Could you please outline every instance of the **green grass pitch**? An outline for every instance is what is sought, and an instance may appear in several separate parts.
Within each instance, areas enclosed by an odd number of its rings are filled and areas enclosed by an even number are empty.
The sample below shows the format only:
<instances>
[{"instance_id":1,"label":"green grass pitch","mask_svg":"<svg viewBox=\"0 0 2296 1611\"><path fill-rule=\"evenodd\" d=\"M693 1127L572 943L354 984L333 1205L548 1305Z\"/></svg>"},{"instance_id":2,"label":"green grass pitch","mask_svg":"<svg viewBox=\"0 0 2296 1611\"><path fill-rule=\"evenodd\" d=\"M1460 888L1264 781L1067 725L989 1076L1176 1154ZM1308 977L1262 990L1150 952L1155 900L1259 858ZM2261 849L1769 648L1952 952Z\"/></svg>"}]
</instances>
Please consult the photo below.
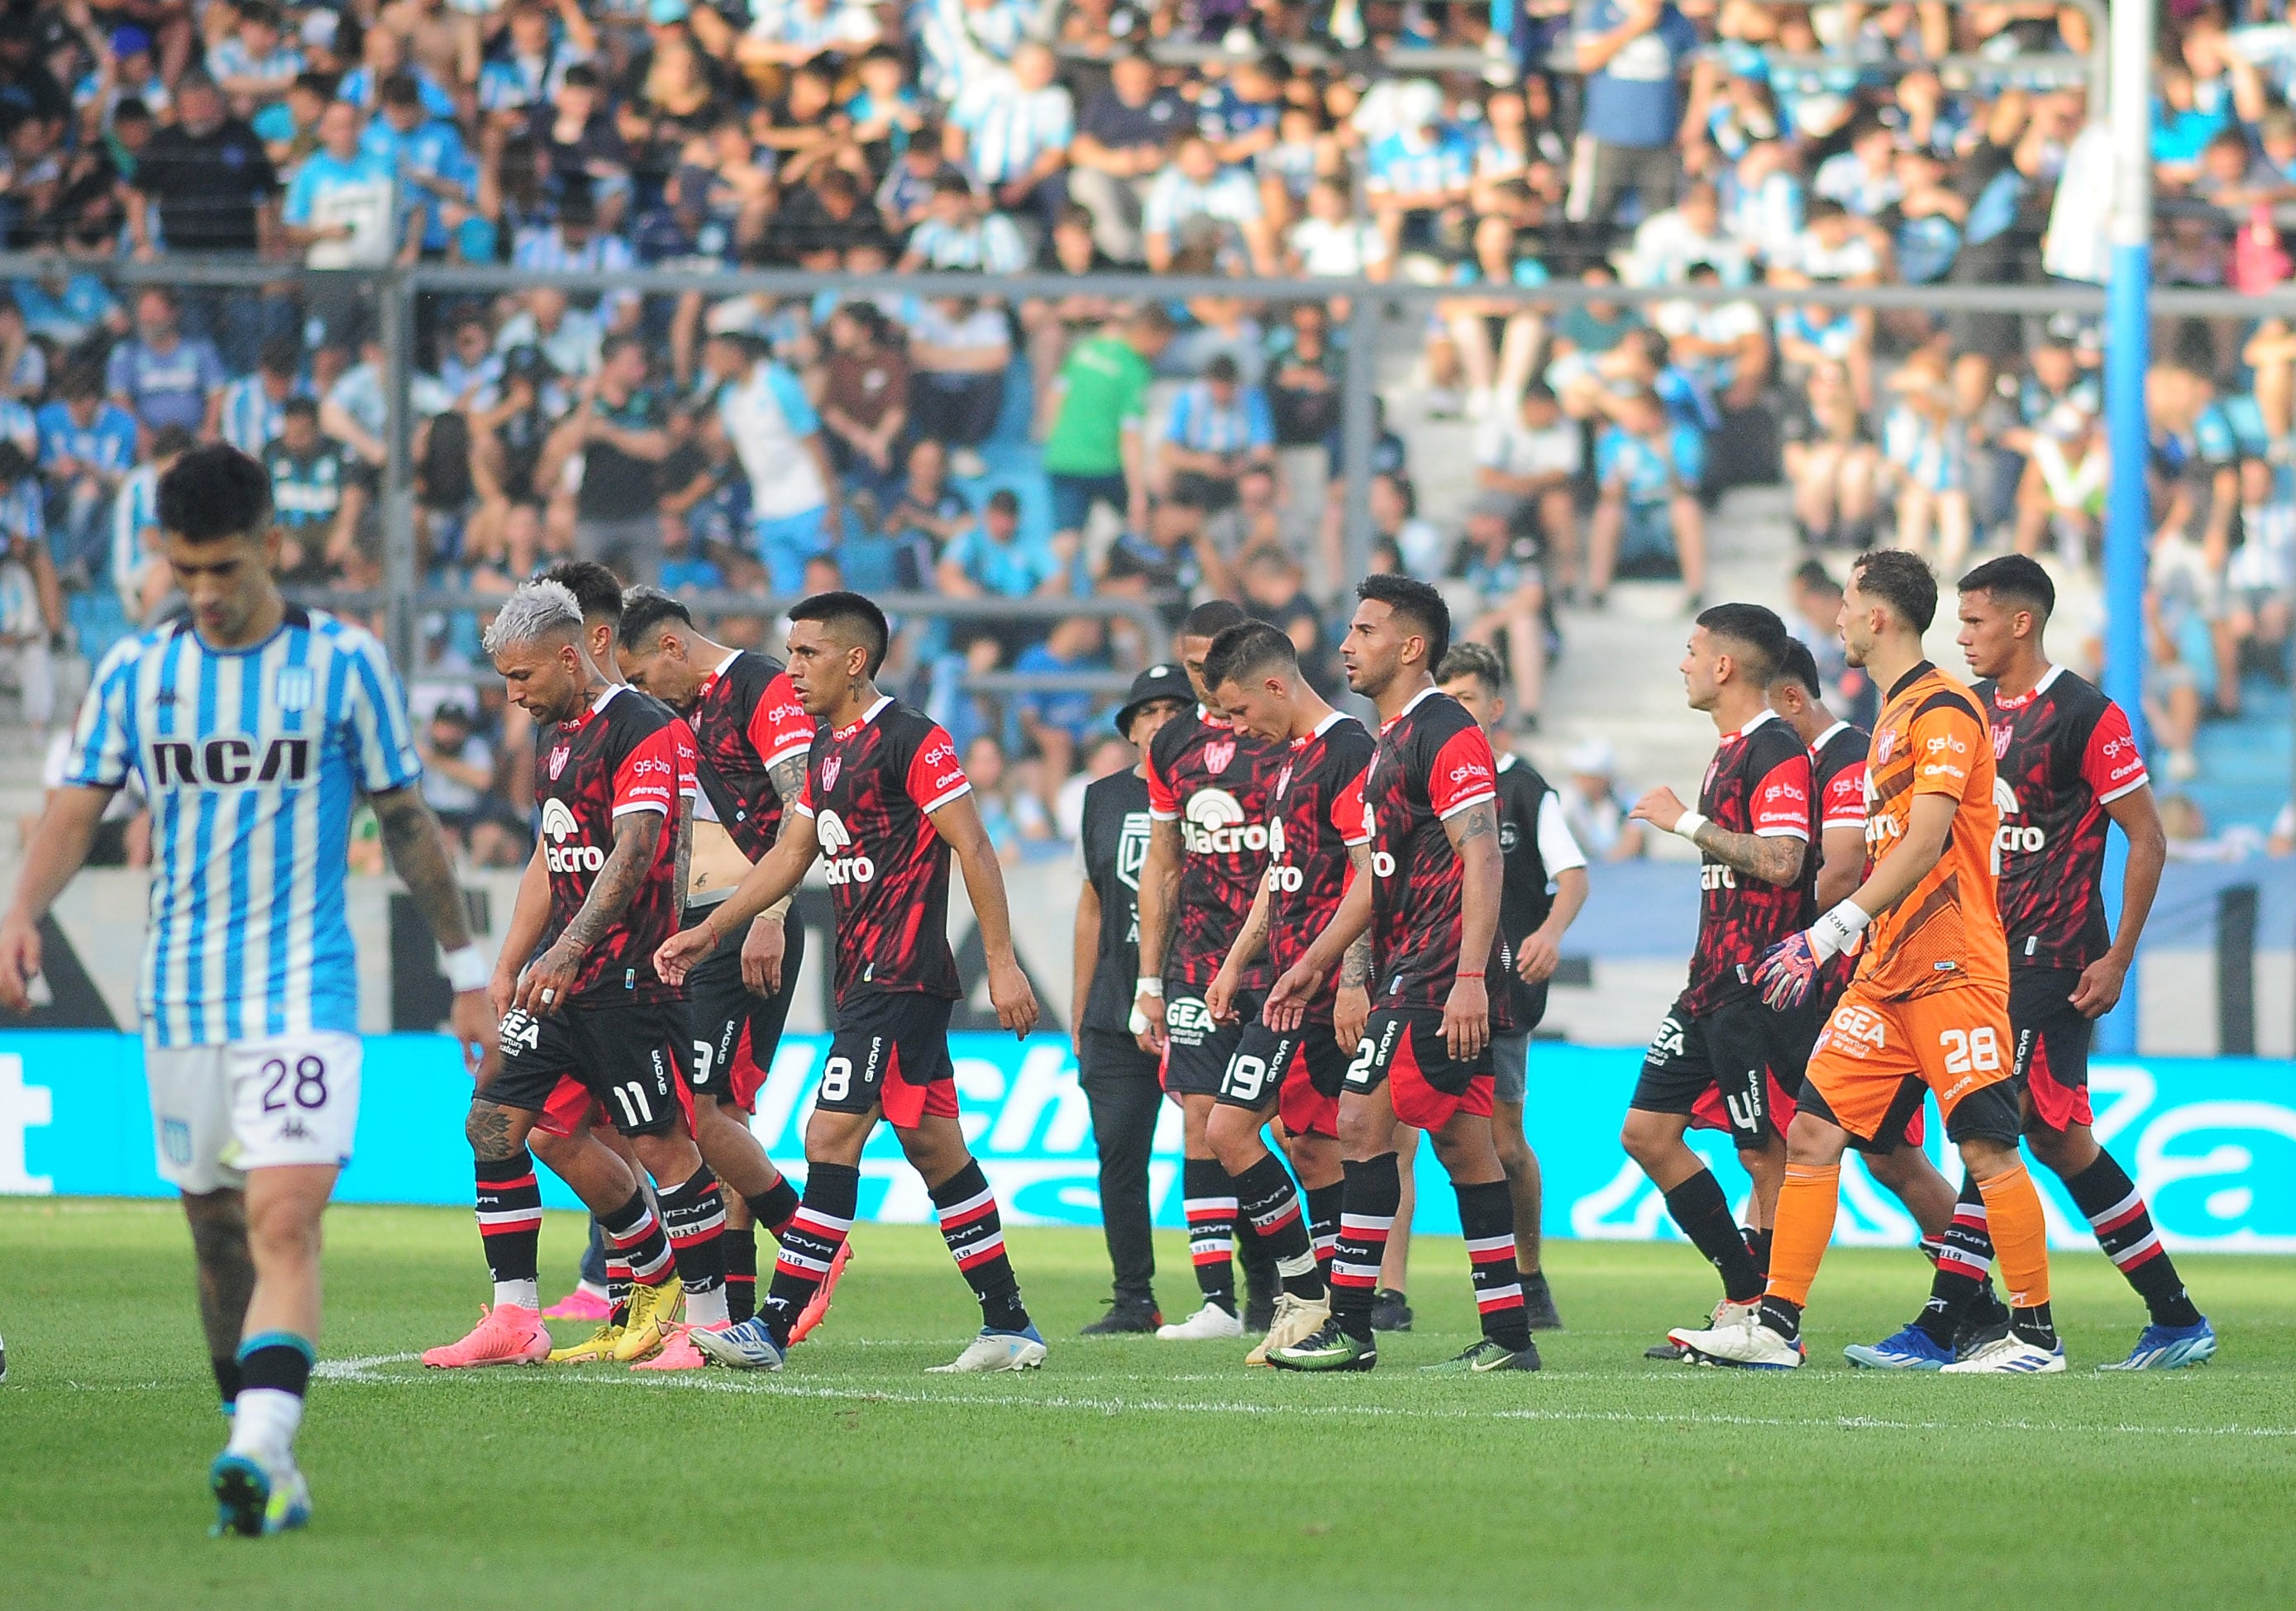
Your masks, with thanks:
<instances>
[{"instance_id":1,"label":"green grass pitch","mask_svg":"<svg viewBox=\"0 0 2296 1611\"><path fill-rule=\"evenodd\" d=\"M354 1207L331 1214L325 1358L300 1448L316 1497L312 1531L280 1541L208 1541L204 1468L223 1438L193 1312L189 1242L172 1205L20 1199L0 1203L0 1256L14 1276L0 1303L11 1378L0 1391L0 1528L10 1604L45 1607L681 1606L876 1607L1741 1606L2191 1607L2296 1603L2296 1260L2191 1258L2189 1280L2225 1338L2220 1361L2202 1370L2128 1378L2093 1371L2132 1341L2142 1312L2101 1256L2060 1255L2056 1305L2076 1366L2069 1378L1951 1380L1851 1373L1839 1347L1894 1329L1926 1283L1914 1253L1835 1251L1819 1279L1808 1370L1786 1378L1646 1364L1641 1348L1710 1302L1711 1277L1686 1247L1557 1243L1548 1267L1570 1332L1546 1341L1544 1375L1428 1379L1412 1369L1465 1345L1472 1311L1458 1244L1423 1241L1414 1263L1419 1330L1391 1340L1374 1377L1307 1379L1242 1368L1242 1345L1078 1339L1106 1280L1095 1233L1023 1230L1011 1238L1026 1292L1054 1350L1039 1375L956 1380L921 1373L953 1356L978 1314L930 1228L864 1228L830 1324L776 1378L714 1371L664 1379L601 1368L424 1374L411 1353L466 1329L486 1289L468 1214ZM551 1216L544 1267L562 1277L578 1248L579 1223ZM1167 1306L1193 1296L1177 1238L1160 1247Z\"/></svg>"}]
</instances>

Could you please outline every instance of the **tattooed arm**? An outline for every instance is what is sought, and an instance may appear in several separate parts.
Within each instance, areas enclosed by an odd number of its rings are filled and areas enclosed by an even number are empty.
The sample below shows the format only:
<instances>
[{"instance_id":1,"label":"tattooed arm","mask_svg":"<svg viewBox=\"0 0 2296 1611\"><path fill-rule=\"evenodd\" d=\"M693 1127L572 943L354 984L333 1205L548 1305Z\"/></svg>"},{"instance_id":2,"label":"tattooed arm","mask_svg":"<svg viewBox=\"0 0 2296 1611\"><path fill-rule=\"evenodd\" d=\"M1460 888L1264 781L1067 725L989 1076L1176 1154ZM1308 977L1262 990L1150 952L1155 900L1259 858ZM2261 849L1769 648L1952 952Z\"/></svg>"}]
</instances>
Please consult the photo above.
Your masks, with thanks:
<instances>
[{"instance_id":1,"label":"tattooed arm","mask_svg":"<svg viewBox=\"0 0 2296 1611\"><path fill-rule=\"evenodd\" d=\"M567 1004L582 958L627 911L657 853L665 814L656 810L629 810L614 820L615 842L582 904L558 939L520 981L512 1005L526 1011L552 1010Z\"/></svg>"},{"instance_id":2,"label":"tattooed arm","mask_svg":"<svg viewBox=\"0 0 2296 1611\"><path fill-rule=\"evenodd\" d=\"M1479 1056L1489 1039L1488 986L1483 973L1496 932L1504 874L1495 800L1486 800L1457 813L1444 822L1446 832L1463 865L1459 971L1444 1007L1443 1027L1451 1056L1464 1061Z\"/></svg>"},{"instance_id":3,"label":"tattooed arm","mask_svg":"<svg viewBox=\"0 0 2296 1611\"><path fill-rule=\"evenodd\" d=\"M802 793L807 773L808 762L806 755L799 754L783 758L768 768L768 776L782 803L784 823L794 814L795 805ZM783 920L794 899L793 894L775 903L760 914L759 921L779 923Z\"/></svg>"},{"instance_id":4,"label":"tattooed arm","mask_svg":"<svg viewBox=\"0 0 2296 1611\"><path fill-rule=\"evenodd\" d=\"M1369 993L1374 961L1369 927L1347 946L1341 961L1337 993L1333 1010L1334 1037L1343 1049L1352 1048L1362 1037L1367 1025L1370 1005ZM1348 846L1354 880L1368 887L1373 876L1371 846L1367 843Z\"/></svg>"},{"instance_id":5,"label":"tattooed arm","mask_svg":"<svg viewBox=\"0 0 2296 1611\"><path fill-rule=\"evenodd\" d=\"M675 887L676 906L682 912L690 895L691 888L689 877L691 858L694 803L682 795L679 798L675 856Z\"/></svg>"},{"instance_id":6,"label":"tattooed arm","mask_svg":"<svg viewBox=\"0 0 2296 1611\"><path fill-rule=\"evenodd\" d=\"M389 858L442 949L451 953L472 945L466 904L442 830L415 785L373 796L372 800ZM496 1049L496 1015L485 990L457 992L450 1010L450 1024L472 1072L479 1075Z\"/></svg>"},{"instance_id":7,"label":"tattooed arm","mask_svg":"<svg viewBox=\"0 0 2296 1611\"><path fill-rule=\"evenodd\" d=\"M1809 849L1807 841L1786 835L1767 837L1723 830L1710 822L1699 828L1693 841L1700 849L1731 869L1779 887L1789 886L1799 880Z\"/></svg>"},{"instance_id":8,"label":"tattooed arm","mask_svg":"<svg viewBox=\"0 0 2296 1611\"><path fill-rule=\"evenodd\" d=\"M1171 917L1175 909L1184 852L1178 822L1152 820L1149 844L1137 885L1138 965L1140 978L1160 980ZM1136 1037L1144 1051L1160 1053L1165 1042L1164 1002L1160 994L1136 994L1135 1009L1149 1027Z\"/></svg>"}]
</instances>

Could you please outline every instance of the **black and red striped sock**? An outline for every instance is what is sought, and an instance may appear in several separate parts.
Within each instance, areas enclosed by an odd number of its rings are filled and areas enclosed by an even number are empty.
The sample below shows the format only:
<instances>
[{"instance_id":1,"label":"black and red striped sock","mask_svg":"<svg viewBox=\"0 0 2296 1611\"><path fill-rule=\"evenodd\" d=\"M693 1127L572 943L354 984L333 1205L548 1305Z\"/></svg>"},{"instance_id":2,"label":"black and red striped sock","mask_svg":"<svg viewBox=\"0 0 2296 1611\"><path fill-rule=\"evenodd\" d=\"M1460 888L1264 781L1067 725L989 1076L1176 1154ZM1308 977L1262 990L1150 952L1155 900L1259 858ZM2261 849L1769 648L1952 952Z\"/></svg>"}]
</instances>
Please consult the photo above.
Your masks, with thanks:
<instances>
[{"instance_id":1,"label":"black and red striped sock","mask_svg":"<svg viewBox=\"0 0 2296 1611\"><path fill-rule=\"evenodd\" d=\"M773 1187L755 1197L744 1199L758 1226L777 1239L796 1212L800 1203L800 1196L785 1176L778 1176Z\"/></svg>"},{"instance_id":2,"label":"black and red striped sock","mask_svg":"<svg viewBox=\"0 0 2296 1611\"><path fill-rule=\"evenodd\" d=\"M1311 1301L1323 1297L1325 1290L1299 1196L1288 1170L1273 1153L1267 1153L1235 1181L1242 1221L1273 1259L1284 1292Z\"/></svg>"},{"instance_id":3,"label":"black and red striped sock","mask_svg":"<svg viewBox=\"0 0 2296 1611\"><path fill-rule=\"evenodd\" d=\"M684 1289L687 1321L697 1325L713 1325L727 1319L725 1290L726 1265L723 1241L725 1221L722 1195L715 1174L704 1164L686 1181L668 1186L657 1182L661 1221Z\"/></svg>"},{"instance_id":4,"label":"black and red striped sock","mask_svg":"<svg viewBox=\"0 0 2296 1611\"><path fill-rule=\"evenodd\" d=\"M1026 1329L1030 1323L1006 1249L998 1207L978 1161L969 1157L962 1168L930 1192L947 1248L980 1304L985 1329L1013 1333Z\"/></svg>"},{"instance_id":5,"label":"black and red striped sock","mask_svg":"<svg viewBox=\"0 0 2296 1611\"><path fill-rule=\"evenodd\" d=\"M672 1255L660 1217L642 1186L619 1208L597 1217L610 1246L609 1265L611 1295L613 1267L619 1261L633 1285L660 1286L675 1272Z\"/></svg>"},{"instance_id":6,"label":"black and red striped sock","mask_svg":"<svg viewBox=\"0 0 2296 1611\"><path fill-rule=\"evenodd\" d=\"M521 1149L509 1158L475 1160L476 1217L494 1285L496 1304L532 1308L538 1307L538 1245L542 1212L538 1183L531 1154Z\"/></svg>"},{"instance_id":7,"label":"black and red striped sock","mask_svg":"<svg viewBox=\"0 0 2296 1611\"><path fill-rule=\"evenodd\" d=\"M857 1208L859 1171L856 1166L812 1162L800 1206L782 1232L775 1270L760 1310L776 1345L786 1346L791 1329L825 1279L849 1233Z\"/></svg>"},{"instance_id":8,"label":"black and red striped sock","mask_svg":"<svg viewBox=\"0 0 2296 1611\"><path fill-rule=\"evenodd\" d=\"M1320 1275L1328 1288L1344 1186L1342 1182L1335 1182L1324 1186L1309 1186L1305 1192L1311 1239Z\"/></svg>"},{"instance_id":9,"label":"black and red striped sock","mask_svg":"<svg viewBox=\"0 0 2296 1611\"><path fill-rule=\"evenodd\" d=\"M1994 1255L1985 1205L1976 1178L1965 1173L1950 1224L1940 1238L1931 1296L1913 1323L1942 1346L1953 1346L1962 1314L1979 1295L1989 1275Z\"/></svg>"},{"instance_id":10,"label":"black and red striped sock","mask_svg":"<svg viewBox=\"0 0 2296 1611\"><path fill-rule=\"evenodd\" d=\"M2202 1318L2160 1238L2142 1194L2117 1162L2101 1149L2089 1167L2062 1181L2078 1208L2088 1220L2103 1249L2145 1303L2152 1323L2183 1328L2197 1324Z\"/></svg>"},{"instance_id":11,"label":"black and red striped sock","mask_svg":"<svg viewBox=\"0 0 2296 1611\"><path fill-rule=\"evenodd\" d=\"M1512 1198L1505 1179L1493 1182L1454 1185L1484 1337L1512 1352L1520 1353L1530 1345L1524 1296L1517 1265Z\"/></svg>"},{"instance_id":12,"label":"black and red striped sock","mask_svg":"<svg viewBox=\"0 0 2296 1611\"><path fill-rule=\"evenodd\" d=\"M1359 1342L1371 1343L1373 1299L1390 1231L1400 1204L1401 1190L1397 1154L1390 1151L1367 1160L1344 1164L1343 1197L1332 1268L1331 1290L1332 1317L1344 1333Z\"/></svg>"},{"instance_id":13,"label":"black and red striped sock","mask_svg":"<svg viewBox=\"0 0 2296 1611\"><path fill-rule=\"evenodd\" d=\"M726 1288L728 1319L736 1325L754 1316L758 1279L757 1257L758 1252L757 1234L753 1229L727 1227L721 1237L726 1269Z\"/></svg>"},{"instance_id":14,"label":"black and red striped sock","mask_svg":"<svg viewBox=\"0 0 2296 1611\"><path fill-rule=\"evenodd\" d=\"M1235 1185L1217 1159L1188 1157L1183 1163L1184 1209L1189 1234L1191 1258L1204 1301L1234 1313L1237 1312L1233 1250L1237 1203Z\"/></svg>"},{"instance_id":15,"label":"black and red striped sock","mask_svg":"<svg viewBox=\"0 0 2296 1611\"><path fill-rule=\"evenodd\" d=\"M630 1265L626 1257L618 1251L609 1253L605 1260L607 1300L611 1308L607 1323L617 1326L627 1325L630 1296L634 1282Z\"/></svg>"}]
</instances>

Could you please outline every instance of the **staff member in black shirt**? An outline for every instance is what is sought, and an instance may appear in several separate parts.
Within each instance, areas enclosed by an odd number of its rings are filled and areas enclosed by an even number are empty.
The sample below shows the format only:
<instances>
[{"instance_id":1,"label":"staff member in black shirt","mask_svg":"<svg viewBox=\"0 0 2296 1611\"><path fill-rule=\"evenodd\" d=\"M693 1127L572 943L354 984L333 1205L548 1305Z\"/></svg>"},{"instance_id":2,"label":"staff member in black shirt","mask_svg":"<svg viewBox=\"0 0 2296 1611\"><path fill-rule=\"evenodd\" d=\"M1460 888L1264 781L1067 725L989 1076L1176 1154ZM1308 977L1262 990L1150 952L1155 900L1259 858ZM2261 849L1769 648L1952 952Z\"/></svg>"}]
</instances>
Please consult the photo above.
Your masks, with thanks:
<instances>
[{"instance_id":1,"label":"staff member in black shirt","mask_svg":"<svg viewBox=\"0 0 2296 1611\"><path fill-rule=\"evenodd\" d=\"M262 142L245 123L229 116L221 94L204 72L193 69L180 78L175 94L177 121L156 132L137 159L129 205L130 231L137 258L151 260L160 255L256 254L269 236L278 181ZM160 229L152 229L152 211L156 206Z\"/></svg>"},{"instance_id":2,"label":"staff member in black shirt","mask_svg":"<svg viewBox=\"0 0 2296 1611\"><path fill-rule=\"evenodd\" d=\"M1095 1138L1103 1227L1115 1278L1111 1313L1082 1329L1085 1336L1153 1332L1162 1321L1151 1289L1154 1268L1147 1170L1162 1098L1158 1060L1136 1043L1130 1022L1138 966L1138 882L1151 834L1145 767L1137 765L1092 783L1085 795L1079 845L1083 878L1076 919L1071 1030ZM1162 664L1140 673L1115 718L1115 728L1144 756L1150 740L1166 721L1190 709L1195 699L1185 673L1177 664Z\"/></svg>"},{"instance_id":3,"label":"staff member in black shirt","mask_svg":"<svg viewBox=\"0 0 2296 1611\"><path fill-rule=\"evenodd\" d=\"M1570 833L1558 797L1526 759L1504 748L1496 750L1503 881L1500 924L1513 965L1511 1034L1494 1036L1494 1135L1513 1200L1518 1265L1531 1329L1562 1329L1540 1264L1541 1182L1538 1165L1524 1129L1529 1038L1546 1010L1549 981L1558 963L1560 940L1585 903L1589 887L1586 859ZM1496 652L1482 643L1462 643L1449 650L1439 669L1440 688L1460 702L1496 740L1504 713L1505 670Z\"/></svg>"}]
</instances>

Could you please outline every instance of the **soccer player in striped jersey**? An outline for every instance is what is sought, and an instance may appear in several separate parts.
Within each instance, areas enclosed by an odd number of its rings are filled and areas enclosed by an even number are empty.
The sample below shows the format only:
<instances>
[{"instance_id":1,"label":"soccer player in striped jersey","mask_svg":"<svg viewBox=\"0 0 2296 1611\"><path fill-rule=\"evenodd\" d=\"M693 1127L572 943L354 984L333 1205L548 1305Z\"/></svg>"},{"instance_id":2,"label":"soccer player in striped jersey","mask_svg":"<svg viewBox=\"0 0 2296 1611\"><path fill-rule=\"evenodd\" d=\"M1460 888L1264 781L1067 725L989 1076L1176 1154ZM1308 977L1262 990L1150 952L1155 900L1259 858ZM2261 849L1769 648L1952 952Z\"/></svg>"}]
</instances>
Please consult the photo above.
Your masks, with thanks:
<instances>
[{"instance_id":1,"label":"soccer player in striped jersey","mask_svg":"<svg viewBox=\"0 0 2296 1611\"><path fill-rule=\"evenodd\" d=\"M420 766L398 684L380 645L364 629L286 601L272 577L281 542L262 466L224 444L191 450L159 482L157 510L164 555L188 607L113 649L94 675L63 780L28 848L23 879L0 928L0 1002L20 1012L41 963L41 927L54 901L86 859L106 805L134 772L152 806L156 867L139 994L160 1173L180 1190L200 1267L202 1321L233 1432L210 1473L220 1532L253 1536L304 1525L310 1501L292 1450L320 1327L320 1219L355 1133L361 1071L355 952L343 900L350 816L362 795L373 806L393 863L447 953L455 1031L474 1071L495 1041L484 984L445 839L419 792Z\"/></svg>"}]
</instances>

